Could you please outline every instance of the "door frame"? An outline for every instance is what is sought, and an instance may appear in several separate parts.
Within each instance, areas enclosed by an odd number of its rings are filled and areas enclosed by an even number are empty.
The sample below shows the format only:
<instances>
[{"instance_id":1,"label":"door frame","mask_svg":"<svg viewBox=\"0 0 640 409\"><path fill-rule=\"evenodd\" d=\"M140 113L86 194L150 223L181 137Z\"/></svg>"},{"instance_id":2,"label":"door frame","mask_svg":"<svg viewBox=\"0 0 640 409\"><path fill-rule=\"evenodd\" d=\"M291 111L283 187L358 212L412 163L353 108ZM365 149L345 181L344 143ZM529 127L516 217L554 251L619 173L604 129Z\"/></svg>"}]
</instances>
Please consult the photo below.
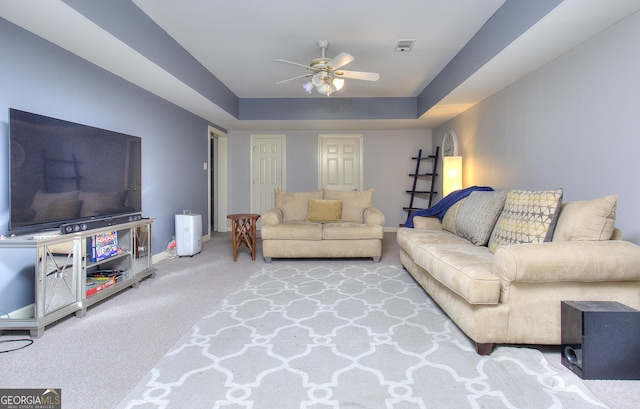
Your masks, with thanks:
<instances>
[{"instance_id":1,"label":"door frame","mask_svg":"<svg viewBox=\"0 0 640 409\"><path fill-rule=\"evenodd\" d=\"M210 239L212 231L210 218L212 206L216 210L216 214L214 215L215 231L220 232L228 232L226 214L227 216L228 190L227 178L228 170L228 134L225 132L212 126L208 126L207 149L208 163L209 169L214 169L216 187L217 195L215 199L216 203L212 205L211 194L211 172L207 171L207 190L208 194L207 199L208 204L207 225L207 233L206 238ZM211 145L215 143L216 147L214 153L215 157L211 158Z\"/></svg>"},{"instance_id":2,"label":"door frame","mask_svg":"<svg viewBox=\"0 0 640 409\"><path fill-rule=\"evenodd\" d=\"M323 139L336 139L340 138L349 139L357 139L359 142L359 186L360 190L364 190L364 179L363 162L364 164L363 155L363 134L318 134L318 189L321 190L323 189L322 182L322 156L323 152L322 151Z\"/></svg>"},{"instance_id":3,"label":"door frame","mask_svg":"<svg viewBox=\"0 0 640 409\"><path fill-rule=\"evenodd\" d=\"M254 141L261 139L280 139L281 141L281 179L281 184L280 188L282 191L286 191L286 134L250 134L250 176L251 180L250 187L250 206L251 212L254 212L255 207L254 198L254 180L253 157L254 153L253 149Z\"/></svg>"}]
</instances>

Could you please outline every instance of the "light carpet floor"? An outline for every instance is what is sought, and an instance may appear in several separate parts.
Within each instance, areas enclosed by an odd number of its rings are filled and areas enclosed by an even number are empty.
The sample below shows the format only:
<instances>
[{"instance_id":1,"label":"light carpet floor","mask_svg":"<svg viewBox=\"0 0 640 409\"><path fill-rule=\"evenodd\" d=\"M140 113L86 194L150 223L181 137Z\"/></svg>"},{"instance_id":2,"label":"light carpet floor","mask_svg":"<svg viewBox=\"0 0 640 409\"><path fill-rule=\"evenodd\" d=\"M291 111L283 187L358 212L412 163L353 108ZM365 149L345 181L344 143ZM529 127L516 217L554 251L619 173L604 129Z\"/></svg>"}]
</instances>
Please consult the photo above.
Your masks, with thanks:
<instances>
[{"instance_id":1,"label":"light carpet floor","mask_svg":"<svg viewBox=\"0 0 640 409\"><path fill-rule=\"evenodd\" d=\"M550 365L541 352L531 348L499 346L490 357L477 355L473 345L401 267L370 263L344 266L340 268L279 261L259 269L237 290L226 297L213 312L200 320L155 366L120 404L117 408L314 408L368 408L606 408L577 377Z\"/></svg>"},{"instance_id":2,"label":"light carpet floor","mask_svg":"<svg viewBox=\"0 0 640 409\"><path fill-rule=\"evenodd\" d=\"M382 258L378 266L367 260L276 260L270 265L265 265L260 256L252 262L247 249L242 247L237 262L233 262L230 233L218 233L203 243L203 252L195 256L164 260L156 265L158 271L155 278L144 280L138 288L126 290L91 307L84 318L68 317L48 326L43 336L24 349L0 354L0 389L15 388L62 388L63 409L114 409L184 336L191 333L199 320L217 310L225 298L239 289L252 274L266 266L275 267L290 264L300 269L310 270L315 267L324 266L337 270L353 265L365 267L394 266L400 268L399 250L395 233L389 232L384 235ZM635 409L640 407L640 381L582 380L583 384L612 409ZM579 383L580 379L561 365L559 346L535 347L543 353L546 362L539 365L550 365L555 371L571 376L572 382ZM0 334L0 350L9 351L24 343L10 341L29 337L25 331L7 331ZM505 346L498 346L490 357L495 358ZM261 244L258 240L258 255L261 255ZM522 346L526 350L535 348Z\"/></svg>"}]
</instances>

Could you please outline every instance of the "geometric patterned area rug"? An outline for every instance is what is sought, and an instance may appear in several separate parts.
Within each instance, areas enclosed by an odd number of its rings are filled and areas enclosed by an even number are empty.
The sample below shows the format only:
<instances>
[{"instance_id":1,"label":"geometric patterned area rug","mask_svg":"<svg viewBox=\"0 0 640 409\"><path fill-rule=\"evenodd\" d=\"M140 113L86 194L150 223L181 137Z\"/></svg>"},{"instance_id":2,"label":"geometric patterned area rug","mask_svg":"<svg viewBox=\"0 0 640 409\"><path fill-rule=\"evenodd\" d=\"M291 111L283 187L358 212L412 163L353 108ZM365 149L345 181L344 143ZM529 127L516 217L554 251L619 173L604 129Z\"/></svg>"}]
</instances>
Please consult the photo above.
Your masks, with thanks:
<instances>
[{"instance_id":1,"label":"geometric patterned area rug","mask_svg":"<svg viewBox=\"0 0 640 409\"><path fill-rule=\"evenodd\" d=\"M404 269L393 266L368 265L338 268L270 265L253 274L238 290L226 297L211 314L201 319L157 364L120 404L117 408L176 408L265 409L279 408L338 409L476 408L605 408L571 371L562 372L550 366L539 350L528 348L499 346L490 356L478 356L473 344L425 293Z\"/></svg>"}]
</instances>

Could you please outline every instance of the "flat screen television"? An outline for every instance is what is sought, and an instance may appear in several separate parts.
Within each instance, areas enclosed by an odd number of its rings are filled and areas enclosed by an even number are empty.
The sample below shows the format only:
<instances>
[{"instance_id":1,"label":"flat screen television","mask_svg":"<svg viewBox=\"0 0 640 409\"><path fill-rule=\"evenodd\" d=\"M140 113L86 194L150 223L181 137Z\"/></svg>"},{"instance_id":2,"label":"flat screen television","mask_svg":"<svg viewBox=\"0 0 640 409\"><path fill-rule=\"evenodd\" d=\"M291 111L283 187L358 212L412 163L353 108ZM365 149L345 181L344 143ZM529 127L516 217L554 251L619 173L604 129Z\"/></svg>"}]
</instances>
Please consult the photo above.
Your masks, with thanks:
<instances>
[{"instance_id":1,"label":"flat screen television","mask_svg":"<svg viewBox=\"0 0 640 409\"><path fill-rule=\"evenodd\" d=\"M19 234L55 229L64 224L141 212L142 206L141 189L141 138L107 130L9 108L10 149L10 206L9 231Z\"/></svg>"}]
</instances>

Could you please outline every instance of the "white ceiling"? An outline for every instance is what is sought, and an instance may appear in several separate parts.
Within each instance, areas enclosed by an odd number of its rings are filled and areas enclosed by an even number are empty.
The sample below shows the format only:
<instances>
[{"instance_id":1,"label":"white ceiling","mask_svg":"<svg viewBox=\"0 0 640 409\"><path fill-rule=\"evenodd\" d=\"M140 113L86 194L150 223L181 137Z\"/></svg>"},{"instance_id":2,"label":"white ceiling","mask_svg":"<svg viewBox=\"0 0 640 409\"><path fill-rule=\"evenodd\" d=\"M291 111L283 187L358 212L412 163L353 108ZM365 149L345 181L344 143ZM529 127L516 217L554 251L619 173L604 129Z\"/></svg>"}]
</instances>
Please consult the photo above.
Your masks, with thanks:
<instances>
[{"instance_id":1,"label":"white ceiling","mask_svg":"<svg viewBox=\"0 0 640 409\"><path fill-rule=\"evenodd\" d=\"M272 61L276 58L307 64L322 53L316 42L321 39L329 40L327 56L331 58L344 50L356 58L344 69L379 72L381 79L376 82L348 80L338 97L416 97L466 44L505 0L328 0L320 2L293 0L266 1L262 0L222 1L200 0L131 0L239 98L328 98L317 94L308 95L302 88L303 79L276 85L277 81L304 74L304 68ZM411 120L323 121L241 121L230 115L201 93L174 76L60 0L20 0L0 0L0 16L220 126L229 129L425 129L436 126L565 52L640 8L639 0L566 0L454 90L420 118ZM398 52L394 50L397 39L416 39L415 46L411 52Z\"/></svg>"},{"instance_id":2,"label":"white ceiling","mask_svg":"<svg viewBox=\"0 0 640 409\"><path fill-rule=\"evenodd\" d=\"M215 2L208 0L133 0L139 7L237 95L242 98L304 97L306 93L302 89L303 79L276 85L277 81L306 73L305 68L274 62L275 57L307 65L312 59L322 56L317 41L324 38L330 42L326 57L332 58L340 52L351 53L356 59L343 68L350 70L379 72L381 79L375 83L353 80L348 80L339 97L393 97L416 96L484 24L487 19L503 4L505 0L449 0L445 1L403 0L326 0L321 2L293 0L264 1L254 0ZM397 39L417 39L412 51L403 53L394 51Z\"/></svg>"}]
</instances>

